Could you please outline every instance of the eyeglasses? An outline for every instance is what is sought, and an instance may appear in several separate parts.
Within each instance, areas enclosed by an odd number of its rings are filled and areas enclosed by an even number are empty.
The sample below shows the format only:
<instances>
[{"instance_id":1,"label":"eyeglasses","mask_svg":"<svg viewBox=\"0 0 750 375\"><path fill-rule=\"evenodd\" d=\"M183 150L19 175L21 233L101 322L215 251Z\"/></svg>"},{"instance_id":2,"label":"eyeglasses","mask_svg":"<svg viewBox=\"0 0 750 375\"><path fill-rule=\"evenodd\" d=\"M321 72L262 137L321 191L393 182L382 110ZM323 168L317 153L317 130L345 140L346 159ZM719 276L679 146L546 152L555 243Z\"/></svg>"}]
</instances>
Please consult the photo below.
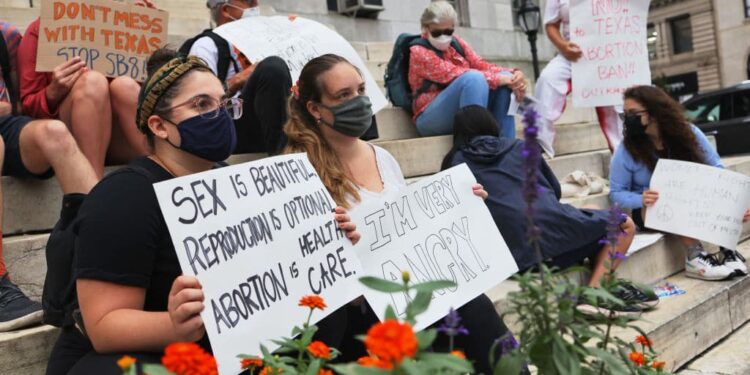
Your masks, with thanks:
<instances>
[{"instance_id":1,"label":"eyeglasses","mask_svg":"<svg viewBox=\"0 0 750 375\"><path fill-rule=\"evenodd\" d=\"M430 31L430 35L431 33L432 37L437 38L441 36L442 35L451 36L454 34L455 30L456 29L445 29L443 30L434 30Z\"/></svg>"},{"instance_id":2,"label":"eyeglasses","mask_svg":"<svg viewBox=\"0 0 750 375\"><path fill-rule=\"evenodd\" d=\"M641 116L648 113L646 110L641 110L643 111L630 111L622 113L618 113L618 117L622 120L624 121L625 117L628 116Z\"/></svg>"},{"instance_id":3,"label":"eyeglasses","mask_svg":"<svg viewBox=\"0 0 750 375\"><path fill-rule=\"evenodd\" d=\"M236 120L242 117L243 110L242 99L238 98L227 98L220 101L214 98L204 95L198 95L182 103L173 106L168 110L172 110L179 107L191 104L193 109L195 109L203 119L212 119L218 117L221 108L226 109L232 119Z\"/></svg>"}]
</instances>

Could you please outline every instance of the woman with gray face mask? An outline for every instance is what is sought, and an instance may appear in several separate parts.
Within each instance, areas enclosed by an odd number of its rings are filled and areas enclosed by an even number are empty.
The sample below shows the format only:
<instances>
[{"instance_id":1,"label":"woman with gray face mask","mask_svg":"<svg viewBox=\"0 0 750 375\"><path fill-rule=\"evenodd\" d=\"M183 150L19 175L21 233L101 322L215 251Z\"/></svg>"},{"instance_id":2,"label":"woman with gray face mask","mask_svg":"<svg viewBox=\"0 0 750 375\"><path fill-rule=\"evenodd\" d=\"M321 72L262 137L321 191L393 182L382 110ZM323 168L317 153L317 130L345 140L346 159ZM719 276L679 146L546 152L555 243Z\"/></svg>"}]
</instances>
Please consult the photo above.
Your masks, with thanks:
<instances>
[{"instance_id":1,"label":"woman with gray face mask","mask_svg":"<svg viewBox=\"0 0 750 375\"><path fill-rule=\"evenodd\" d=\"M408 81L414 99L413 110L417 130L421 136L447 135L453 133L453 119L456 112L461 108L471 105L479 105L491 111L499 126L500 135L507 138L515 138L515 122L512 114L507 114L512 91L518 100L522 100L525 94L527 83L522 72L517 69L500 67L484 60L462 39L453 33L458 25L457 13L450 3L443 1L430 2L421 17L421 37L412 42L410 47Z\"/></svg>"}]
</instances>

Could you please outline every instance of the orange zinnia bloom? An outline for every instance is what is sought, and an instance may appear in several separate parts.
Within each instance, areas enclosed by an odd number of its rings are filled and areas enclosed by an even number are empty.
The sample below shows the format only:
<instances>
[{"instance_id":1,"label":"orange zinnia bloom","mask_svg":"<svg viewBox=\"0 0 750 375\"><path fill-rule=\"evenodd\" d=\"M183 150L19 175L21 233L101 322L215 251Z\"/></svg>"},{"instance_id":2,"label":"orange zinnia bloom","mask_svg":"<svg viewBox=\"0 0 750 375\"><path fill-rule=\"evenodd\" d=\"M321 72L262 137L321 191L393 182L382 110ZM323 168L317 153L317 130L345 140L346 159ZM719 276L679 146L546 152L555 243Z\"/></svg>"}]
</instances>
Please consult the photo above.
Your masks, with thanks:
<instances>
[{"instance_id":1,"label":"orange zinnia bloom","mask_svg":"<svg viewBox=\"0 0 750 375\"><path fill-rule=\"evenodd\" d=\"M466 358L465 354L461 351L459 350L455 350L450 353L455 356L465 360Z\"/></svg>"},{"instance_id":2,"label":"orange zinnia bloom","mask_svg":"<svg viewBox=\"0 0 750 375\"><path fill-rule=\"evenodd\" d=\"M241 368L244 369L252 369L263 366L263 363L262 359L258 358L243 358L245 359L241 359Z\"/></svg>"},{"instance_id":3,"label":"orange zinnia bloom","mask_svg":"<svg viewBox=\"0 0 750 375\"><path fill-rule=\"evenodd\" d=\"M646 347L651 347L652 343L653 342L649 339L641 335L640 335L636 337L635 342L642 345Z\"/></svg>"},{"instance_id":4,"label":"orange zinnia bloom","mask_svg":"<svg viewBox=\"0 0 750 375\"><path fill-rule=\"evenodd\" d=\"M413 357L417 350L417 339L411 326L407 323L402 323L396 320L387 320L376 324L369 329L365 341L365 345L368 352L373 356L385 361L397 364L401 362L405 357Z\"/></svg>"},{"instance_id":5,"label":"orange zinnia bloom","mask_svg":"<svg viewBox=\"0 0 750 375\"><path fill-rule=\"evenodd\" d=\"M282 373L282 370L280 369L275 369L269 366L265 366L260 372L259 375L278 375Z\"/></svg>"},{"instance_id":6,"label":"orange zinnia bloom","mask_svg":"<svg viewBox=\"0 0 750 375\"><path fill-rule=\"evenodd\" d=\"M133 357L126 355L122 356L117 362L117 365L124 371L128 370L128 369L136 363L136 359Z\"/></svg>"},{"instance_id":7,"label":"orange zinnia bloom","mask_svg":"<svg viewBox=\"0 0 750 375\"><path fill-rule=\"evenodd\" d=\"M665 366L666 363L663 361L654 361L651 366L653 368L657 370L663 370Z\"/></svg>"},{"instance_id":8,"label":"orange zinnia bloom","mask_svg":"<svg viewBox=\"0 0 750 375\"><path fill-rule=\"evenodd\" d=\"M328 369L319 369L317 373L317 375L334 375L333 371Z\"/></svg>"},{"instance_id":9,"label":"orange zinnia bloom","mask_svg":"<svg viewBox=\"0 0 750 375\"><path fill-rule=\"evenodd\" d=\"M358 359L357 363L365 367L371 367L378 368L386 370L390 370L394 367L391 363L381 360L375 357L370 356L366 356Z\"/></svg>"},{"instance_id":10,"label":"orange zinnia bloom","mask_svg":"<svg viewBox=\"0 0 750 375\"><path fill-rule=\"evenodd\" d=\"M320 341L314 341L308 345L307 349L310 354L314 357L321 358L326 360L330 360L330 348L324 343Z\"/></svg>"},{"instance_id":11,"label":"orange zinnia bloom","mask_svg":"<svg viewBox=\"0 0 750 375\"><path fill-rule=\"evenodd\" d=\"M645 363L645 358L643 353L639 352L631 352L629 356L629 359L638 366L643 366Z\"/></svg>"},{"instance_id":12,"label":"orange zinnia bloom","mask_svg":"<svg viewBox=\"0 0 750 375\"><path fill-rule=\"evenodd\" d=\"M301 298L299 302L299 306L306 307L313 309L318 309L323 310L327 307L322 297L315 295L309 295Z\"/></svg>"},{"instance_id":13,"label":"orange zinnia bloom","mask_svg":"<svg viewBox=\"0 0 750 375\"><path fill-rule=\"evenodd\" d=\"M217 365L214 357L207 353L198 345L194 343L172 343L165 350L165 354L162 358L162 363L166 369L178 375L218 375Z\"/></svg>"}]
</instances>

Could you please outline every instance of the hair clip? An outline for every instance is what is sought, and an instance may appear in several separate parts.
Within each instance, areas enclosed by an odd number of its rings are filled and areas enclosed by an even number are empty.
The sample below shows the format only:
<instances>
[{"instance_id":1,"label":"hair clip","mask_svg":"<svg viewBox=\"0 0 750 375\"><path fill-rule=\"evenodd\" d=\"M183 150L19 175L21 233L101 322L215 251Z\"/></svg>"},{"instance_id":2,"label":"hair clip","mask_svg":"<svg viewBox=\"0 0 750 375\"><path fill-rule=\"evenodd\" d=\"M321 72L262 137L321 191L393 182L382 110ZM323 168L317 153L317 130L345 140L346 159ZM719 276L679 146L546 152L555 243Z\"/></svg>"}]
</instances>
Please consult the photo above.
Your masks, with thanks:
<instances>
[{"instance_id":1,"label":"hair clip","mask_svg":"<svg viewBox=\"0 0 750 375\"><path fill-rule=\"evenodd\" d=\"M290 92L293 96L295 100L299 100L299 80L297 80L297 82L291 87Z\"/></svg>"}]
</instances>

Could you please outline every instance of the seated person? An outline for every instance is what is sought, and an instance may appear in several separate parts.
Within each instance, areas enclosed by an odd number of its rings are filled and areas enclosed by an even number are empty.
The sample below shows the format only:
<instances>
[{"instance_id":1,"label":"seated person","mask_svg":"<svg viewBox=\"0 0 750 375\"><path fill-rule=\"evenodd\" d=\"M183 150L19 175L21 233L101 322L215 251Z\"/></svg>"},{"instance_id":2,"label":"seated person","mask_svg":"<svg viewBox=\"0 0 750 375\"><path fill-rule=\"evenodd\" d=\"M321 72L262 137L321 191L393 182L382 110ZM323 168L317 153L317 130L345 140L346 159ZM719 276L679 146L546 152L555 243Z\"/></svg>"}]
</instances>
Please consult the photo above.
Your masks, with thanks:
<instances>
[{"instance_id":1,"label":"seated person","mask_svg":"<svg viewBox=\"0 0 750 375\"><path fill-rule=\"evenodd\" d=\"M453 33L458 25L457 13L450 3L446 1L430 2L421 17L422 39L426 41L410 47L408 80L414 98L413 113L418 133L422 136L428 136L452 134L453 116L461 108L471 105L479 105L490 110L499 125L499 134L510 139L515 138L516 133L514 116L507 113L510 102L510 92L514 93L519 101L523 99L527 85L523 73L516 69L503 68L487 62L473 51L469 44Z\"/></svg>"},{"instance_id":2,"label":"seated person","mask_svg":"<svg viewBox=\"0 0 750 375\"><path fill-rule=\"evenodd\" d=\"M489 196L486 203L521 272L534 268L538 262L536 252L527 238L526 206L523 195L524 172L522 150L524 141L498 137L496 123L490 112L479 106L470 106L459 110L455 117L454 134L454 147L443 160L442 168L446 169L465 162L479 182L488 189ZM607 235L608 211L598 210L593 207L579 209L559 202L561 194L559 182L548 165L542 160L537 176L540 193L534 204L534 220L540 231L539 245L543 261L549 265L564 269L581 263L588 257L593 265L589 287L599 287L602 279L609 271L605 262L609 263L610 253L625 255L635 235L635 226L631 218L625 218L620 225L623 232L615 248L599 243ZM648 296L629 283L622 282L620 299L636 302L641 308L652 307L659 300ZM641 310L628 305L600 304L599 310L608 309L617 314L636 314ZM616 268L620 262L617 256L612 256L611 269Z\"/></svg>"},{"instance_id":3,"label":"seated person","mask_svg":"<svg viewBox=\"0 0 750 375\"><path fill-rule=\"evenodd\" d=\"M225 99L225 91L220 81L202 61L195 57L178 57L175 51L163 49L155 52L149 60L149 76L142 88L137 114L138 129L148 137L151 150L148 156L137 159L127 167L110 174L94 187L79 211L77 222L77 258L74 265L78 299L82 319L78 324L86 330L87 338L76 327L64 328L53 350L48 367L48 374L122 374L115 361L125 352L132 354L142 362L159 362L164 349L170 343L181 341L196 341L210 352L210 345L199 314L203 307L203 293L196 277L183 276L167 226L162 216L152 184L173 178L210 170L230 155L236 143L236 134L232 120L241 113L241 100L236 98ZM358 238L348 218L343 225L349 238ZM346 215L335 215L340 222Z\"/></svg>"},{"instance_id":4,"label":"seated person","mask_svg":"<svg viewBox=\"0 0 750 375\"><path fill-rule=\"evenodd\" d=\"M21 37L16 28L0 19L0 48L6 49L9 61L3 62L0 66L9 66L9 71L2 71L0 78L0 92L5 93L0 99L0 171L3 176L11 176L23 178L49 178L55 174L65 195L64 201L82 199L78 193L86 194L97 181L94 170L78 148L75 141L62 122L55 120L37 120L13 114L15 105L17 113L17 82L15 56ZM7 269L3 261L2 243L0 240L0 333L39 323L42 317L41 305L25 296L16 285L11 282ZM2 238L3 214L3 196L0 188L0 238Z\"/></svg>"},{"instance_id":5,"label":"seated person","mask_svg":"<svg viewBox=\"0 0 750 375\"><path fill-rule=\"evenodd\" d=\"M658 160L664 158L707 164L719 168L723 168L720 158L703 133L685 118L681 105L660 89L652 86L638 86L628 89L624 94L624 140L613 156L610 169L610 199L624 208L633 210L632 216L639 228L644 228L645 216L649 208L658 200L659 193L649 188L651 176ZM705 251L700 241L684 236L678 236L682 244L687 248L686 276L707 280L723 280L735 274L743 275L748 272L741 255L736 251L722 248L722 259ZM743 217L743 222L750 220L750 208Z\"/></svg>"},{"instance_id":6,"label":"seated person","mask_svg":"<svg viewBox=\"0 0 750 375\"><path fill-rule=\"evenodd\" d=\"M286 103L290 93L292 81L288 66L284 60L276 56L269 57L255 64L251 64L239 51L208 29L184 46L189 46L189 55L203 59L213 72L226 84L228 95L237 95L243 99L243 116L235 122L238 139L236 153L246 153L267 152L273 154L278 154L286 141L282 129L283 125L287 120ZM219 26L238 19L259 13L257 0L207 0L207 6L209 7L212 21Z\"/></svg>"},{"instance_id":7,"label":"seated person","mask_svg":"<svg viewBox=\"0 0 750 375\"><path fill-rule=\"evenodd\" d=\"M36 18L28 27L20 44L17 57L20 83L20 96L23 113L34 118L45 119L59 119L68 126L79 147L91 164L99 177L103 175L105 162L116 164L126 163L139 156L145 155L148 150L146 139L135 127L135 113L140 86L134 79L124 76L108 80L103 74L88 69L85 62L78 56L58 65L52 72L37 72L36 66L40 27L40 19ZM136 4L153 7L149 0L137 0Z\"/></svg>"}]
</instances>

